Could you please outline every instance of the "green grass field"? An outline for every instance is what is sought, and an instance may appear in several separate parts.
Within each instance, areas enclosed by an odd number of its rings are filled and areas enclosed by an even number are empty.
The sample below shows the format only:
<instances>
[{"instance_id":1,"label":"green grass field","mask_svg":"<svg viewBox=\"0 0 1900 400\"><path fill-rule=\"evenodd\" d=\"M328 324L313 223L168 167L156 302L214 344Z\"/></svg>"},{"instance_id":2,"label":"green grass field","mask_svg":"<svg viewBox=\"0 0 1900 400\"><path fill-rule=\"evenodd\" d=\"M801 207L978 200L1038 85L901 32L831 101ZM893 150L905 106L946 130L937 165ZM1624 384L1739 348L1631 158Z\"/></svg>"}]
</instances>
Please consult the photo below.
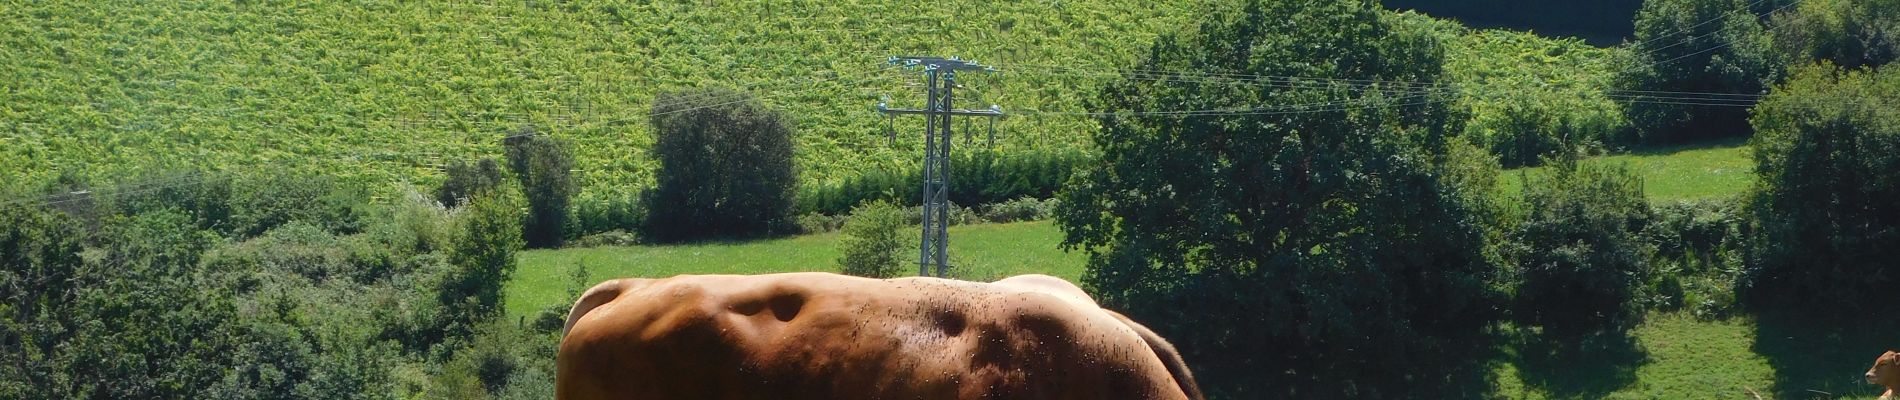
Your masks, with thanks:
<instances>
[{"instance_id":1,"label":"green grass field","mask_svg":"<svg viewBox=\"0 0 1900 400\"><path fill-rule=\"evenodd\" d=\"M664 277L681 274L754 274L809 271L836 271L839 254L836 245L839 233L828 233L787 238L738 243L711 243L659 246L608 247L526 251L520 255L518 269L509 285L506 302L508 316L516 318L528 316L550 306L564 307L574 301L568 294L573 269L585 265L588 271L587 284L620 277ZM1057 248L1061 235L1051 222L1034 222L957 226L951 228L950 253L954 265L963 266L955 275L969 279L983 280L1023 273L1043 273L1075 281L1081 278L1086 256L1079 252L1063 252Z\"/></svg>"},{"instance_id":2,"label":"green grass field","mask_svg":"<svg viewBox=\"0 0 1900 400\"><path fill-rule=\"evenodd\" d=\"M1652 202L1683 200L1736 195L1745 191L1752 182L1752 152L1743 140L1728 140L1719 142L1641 150L1626 154L1593 158L1585 162L1623 165L1638 173L1644 181L1646 195ZM1499 184L1504 193L1514 195L1522 191L1522 173L1540 171L1543 167L1508 170L1501 174Z\"/></svg>"}]
</instances>

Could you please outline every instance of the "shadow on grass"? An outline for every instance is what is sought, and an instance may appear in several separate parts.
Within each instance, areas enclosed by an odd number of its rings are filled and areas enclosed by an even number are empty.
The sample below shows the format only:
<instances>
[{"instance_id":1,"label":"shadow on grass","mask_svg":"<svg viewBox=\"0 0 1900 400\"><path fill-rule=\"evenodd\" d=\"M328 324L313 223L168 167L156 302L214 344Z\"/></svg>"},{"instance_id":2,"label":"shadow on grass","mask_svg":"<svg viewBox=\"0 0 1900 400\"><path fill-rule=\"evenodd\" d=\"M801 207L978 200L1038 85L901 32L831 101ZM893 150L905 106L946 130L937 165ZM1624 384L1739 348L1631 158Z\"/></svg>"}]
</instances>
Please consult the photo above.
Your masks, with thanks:
<instances>
[{"instance_id":1,"label":"shadow on grass","mask_svg":"<svg viewBox=\"0 0 1900 400\"><path fill-rule=\"evenodd\" d=\"M1648 360L1647 354L1632 337L1625 333L1604 334L1579 338L1555 338L1528 330L1520 330L1515 336L1516 355L1512 360L1525 384L1547 393L1551 398L1568 399L1590 399L1601 398L1636 381L1636 369Z\"/></svg>"},{"instance_id":2,"label":"shadow on grass","mask_svg":"<svg viewBox=\"0 0 1900 400\"><path fill-rule=\"evenodd\" d=\"M1863 374L1878 356L1888 349L1900 349L1900 322L1879 321L1890 316L1871 316L1865 320L1848 323L1821 321L1778 313L1758 316L1753 351L1765 357L1775 372L1774 398L1793 399L1874 398L1885 389L1864 382Z\"/></svg>"}]
</instances>

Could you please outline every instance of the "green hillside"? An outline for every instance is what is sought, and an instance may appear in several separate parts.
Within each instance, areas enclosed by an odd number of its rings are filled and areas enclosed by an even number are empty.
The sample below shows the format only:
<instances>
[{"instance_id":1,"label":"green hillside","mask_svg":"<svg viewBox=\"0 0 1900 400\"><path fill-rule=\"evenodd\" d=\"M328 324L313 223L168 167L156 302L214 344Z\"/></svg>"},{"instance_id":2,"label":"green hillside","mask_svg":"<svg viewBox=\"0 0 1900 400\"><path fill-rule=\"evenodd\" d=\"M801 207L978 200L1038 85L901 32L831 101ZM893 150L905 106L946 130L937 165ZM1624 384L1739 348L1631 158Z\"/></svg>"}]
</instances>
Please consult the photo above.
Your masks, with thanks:
<instances>
[{"instance_id":1,"label":"green hillside","mask_svg":"<svg viewBox=\"0 0 1900 400\"><path fill-rule=\"evenodd\" d=\"M1001 104L1013 110L1077 110L1093 81L1113 75L1088 71L1120 64L1161 30L1180 28L1194 13L1189 2L987 2L919 3L850 0L823 2L726 1L722 2L364 2L360 3L256 2L7 2L0 9L0 76L0 145L0 170L10 177L37 181L66 170L94 176L122 176L154 165L229 168L285 164L375 183L435 180L435 166L450 159L499 154L500 136L527 123L579 142L581 176L591 192L621 190L649 181L651 161L642 152L652 141L645 114L655 93L712 85L734 86L759 95L798 123L799 159L808 180L826 181L860 168L905 166L921 145L914 140L888 145L873 106L884 94L900 105L921 101L908 82L917 75L884 68L893 54L955 55L994 63L1006 73L974 82L965 104ZM1078 116L1005 119L999 127L999 147L1078 147L1086 127ZM896 121L900 132L921 129L915 119ZM707 106L729 99L703 99Z\"/></svg>"},{"instance_id":2,"label":"green hillside","mask_svg":"<svg viewBox=\"0 0 1900 400\"><path fill-rule=\"evenodd\" d=\"M528 124L577 142L583 197L623 198L651 180L647 111L656 93L713 85L734 86L757 95L795 120L802 180L815 183L838 182L865 168L907 168L921 144L915 139L886 143L885 127L915 136L920 119L888 121L870 110L885 95L899 106L919 104L915 74L887 68L885 58L894 54L957 55L993 64L1004 73L977 78L964 93L964 104L997 104L1016 114L997 123L997 148L1083 149L1093 122L1079 116L1037 112L1080 111L1094 89L1162 33L1191 25L1202 6L1192 2L954 2L949 5L848 0L814 3L751 1L706 3L542 2L459 3L143 2L12 2L1 7L0 48L0 97L0 169L16 183L42 181L62 173L121 178L154 169L286 166L384 186L394 182L433 183L446 160L499 155L500 137ZM1462 105L1482 120L1504 89L1548 80L1595 83L1592 72L1577 69L1606 52L1576 43L1504 31L1473 33L1453 23L1409 16L1448 34L1448 76L1461 81ZM694 106L730 101L724 98L695 101Z\"/></svg>"}]
</instances>

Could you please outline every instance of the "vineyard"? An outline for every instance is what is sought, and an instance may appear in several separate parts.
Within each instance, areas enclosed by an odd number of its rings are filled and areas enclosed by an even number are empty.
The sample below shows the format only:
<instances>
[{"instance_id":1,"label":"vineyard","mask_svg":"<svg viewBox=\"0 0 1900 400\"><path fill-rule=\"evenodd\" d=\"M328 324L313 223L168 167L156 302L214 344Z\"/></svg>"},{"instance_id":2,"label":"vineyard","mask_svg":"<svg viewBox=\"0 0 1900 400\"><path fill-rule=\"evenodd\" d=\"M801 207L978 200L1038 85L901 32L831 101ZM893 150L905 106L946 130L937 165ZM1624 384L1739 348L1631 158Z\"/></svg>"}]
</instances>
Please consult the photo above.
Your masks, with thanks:
<instances>
[{"instance_id":1,"label":"vineyard","mask_svg":"<svg viewBox=\"0 0 1900 400\"><path fill-rule=\"evenodd\" d=\"M440 166L451 160L498 155L502 137L527 127L575 141L584 199L627 199L653 179L647 110L658 93L723 84L754 94L795 121L801 181L822 186L844 184L862 171L912 169L918 140L886 141L887 129L913 139L921 119L884 120L871 107L887 95L894 105L921 104L916 75L888 67L889 55L919 53L963 56L996 66L1002 73L982 76L967 86L962 104L997 104L1013 115L996 124L995 148L1003 155L1026 149L1087 152L1091 120L1081 115L1093 90L1161 33L1186 27L1203 6L1191 2L960 2L947 6L853 0L788 3L761 1L687 3L557 2L312 4L296 2L187 2L13 3L0 7L0 18L17 22L0 28L0 115L0 168L14 185L29 186L66 174L120 179L171 170L230 170L276 165L391 189L403 181L423 187L440 180ZM1540 96L1585 102L1585 110L1615 110L1598 95L1606 50L1523 33L1467 30L1453 23L1405 13L1405 18L1445 33L1450 72L1479 133L1516 92L1499 85L1541 87ZM714 106L732 99L691 99L692 106ZM976 124L967 131L987 133L990 127Z\"/></svg>"}]
</instances>

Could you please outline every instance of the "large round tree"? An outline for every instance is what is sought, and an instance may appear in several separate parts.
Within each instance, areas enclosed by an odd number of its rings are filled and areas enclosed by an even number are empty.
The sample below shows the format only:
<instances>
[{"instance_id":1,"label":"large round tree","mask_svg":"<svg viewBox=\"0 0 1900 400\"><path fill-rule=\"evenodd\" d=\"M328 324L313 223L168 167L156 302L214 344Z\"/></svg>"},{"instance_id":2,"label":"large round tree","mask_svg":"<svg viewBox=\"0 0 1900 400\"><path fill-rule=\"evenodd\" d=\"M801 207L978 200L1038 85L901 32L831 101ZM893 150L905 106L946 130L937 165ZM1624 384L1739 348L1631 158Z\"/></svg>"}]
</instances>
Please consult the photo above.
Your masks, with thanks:
<instances>
[{"instance_id":1,"label":"large round tree","mask_svg":"<svg viewBox=\"0 0 1900 400\"><path fill-rule=\"evenodd\" d=\"M792 211L796 180L791 125L779 113L762 105L750 95L727 89L710 89L698 91L662 94L656 98L650 117L658 137L652 152L659 162L656 186L646 193L648 235L659 241L675 241L722 237L739 237L766 234L784 222Z\"/></svg>"},{"instance_id":2,"label":"large round tree","mask_svg":"<svg viewBox=\"0 0 1900 400\"><path fill-rule=\"evenodd\" d=\"M1215 12L1196 32L1161 38L1124 80L1107 85L1091 106L1102 128L1093 137L1102 154L1098 164L1074 179L1057 212L1067 246L1085 248L1091 255L1084 282L1109 307L1123 310L1175 341L1210 392L1235 398L1466 397L1482 395L1487 385L1482 352L1490 347L1488 327L1499 316L1494 264L1485 254L1485 233L1493 208L1484 195L1497 168L1480 151L1449 134L1448 93L1438 89L1443 53L1437 36L1412 16L1387 13L1371 1L1347 0L1252 1L1242 9Z\"/></svg>"}]
</instances>

